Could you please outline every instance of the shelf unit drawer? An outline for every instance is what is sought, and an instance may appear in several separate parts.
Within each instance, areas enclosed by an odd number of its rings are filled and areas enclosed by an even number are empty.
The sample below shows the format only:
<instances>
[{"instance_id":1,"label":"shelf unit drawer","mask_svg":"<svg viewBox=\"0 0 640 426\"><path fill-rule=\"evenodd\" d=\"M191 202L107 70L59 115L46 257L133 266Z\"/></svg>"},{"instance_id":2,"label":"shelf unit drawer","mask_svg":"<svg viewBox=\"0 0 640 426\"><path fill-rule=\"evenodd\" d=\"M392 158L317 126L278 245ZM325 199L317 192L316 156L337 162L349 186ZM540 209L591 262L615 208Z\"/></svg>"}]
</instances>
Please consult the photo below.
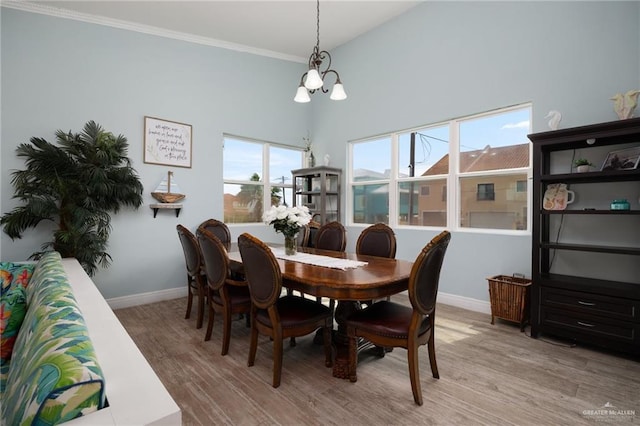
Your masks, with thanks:
<instances>
[{"instance_id":1,"label":"shelf unit drawer","mask_svg":"<svg viewBox=\"0 0 640 426\"><path fill-rule=\"evenodd\" d=\"M640 301L582 292L552 288L541 287L541 304L545 306L558 308L591 315L595 315L619 319L625 321L640 322Z\"/></svg>"},{"instance_id":2,"label":"shelf unit drawer","mask_svg":"<svg viewBox=\"0 0 640 426\"><path fill-rule=\"evenodd\" d=\"M627 322L586 315L581 315L578 313L545 307L541 308L541 325L550 332L560 330L560 334L568 335L562 330L569 332L569 336L582 337L593 337L632 344L636 342L636 337L640 331L640 325L636 323Z\"/></svg>"}]
</instances>

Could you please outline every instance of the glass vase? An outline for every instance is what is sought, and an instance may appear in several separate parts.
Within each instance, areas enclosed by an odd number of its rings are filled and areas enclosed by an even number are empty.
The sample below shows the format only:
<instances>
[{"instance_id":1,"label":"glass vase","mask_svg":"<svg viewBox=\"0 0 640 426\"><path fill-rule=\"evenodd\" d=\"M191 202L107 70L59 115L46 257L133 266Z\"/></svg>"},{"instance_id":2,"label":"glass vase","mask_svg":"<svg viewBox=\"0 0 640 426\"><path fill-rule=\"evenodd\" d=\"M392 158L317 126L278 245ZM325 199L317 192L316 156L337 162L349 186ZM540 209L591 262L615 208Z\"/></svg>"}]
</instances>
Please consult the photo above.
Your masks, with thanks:
<instances>
[{"instance_id":1,"label":"glass vase","mask_svg":"<svg viewBox=\"0 0 640 426\"><path fill-rule=\"evenodd\" d=\"M293 236L285 236L285 253L287 256L291 256L296 254L297 250L297 236L295 235Z\"/></svg>"}]
</instances>

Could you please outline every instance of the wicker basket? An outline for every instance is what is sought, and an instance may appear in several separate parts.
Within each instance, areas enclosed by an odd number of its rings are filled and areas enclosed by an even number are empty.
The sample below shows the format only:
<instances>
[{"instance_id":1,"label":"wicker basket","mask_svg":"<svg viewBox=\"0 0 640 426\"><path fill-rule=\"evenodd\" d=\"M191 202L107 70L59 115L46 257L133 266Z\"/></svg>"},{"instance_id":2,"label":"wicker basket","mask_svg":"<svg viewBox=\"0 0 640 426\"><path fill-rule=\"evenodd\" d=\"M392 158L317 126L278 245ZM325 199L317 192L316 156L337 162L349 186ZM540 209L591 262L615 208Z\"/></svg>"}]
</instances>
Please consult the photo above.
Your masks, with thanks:
<instances>
[{"instance_id":1,"label":"wicker basket","mask_svg":"<svg viewBox=\"0 0 640 426\"><path fill-rule=\"evenodd\" d=\"M491 308L491 324L494 324L495 317L520 324L521 331L524 331L525 324L529 319L529 301L531 280L517 276L498 275L488 279Z\"/></svg>"}]
</instances>

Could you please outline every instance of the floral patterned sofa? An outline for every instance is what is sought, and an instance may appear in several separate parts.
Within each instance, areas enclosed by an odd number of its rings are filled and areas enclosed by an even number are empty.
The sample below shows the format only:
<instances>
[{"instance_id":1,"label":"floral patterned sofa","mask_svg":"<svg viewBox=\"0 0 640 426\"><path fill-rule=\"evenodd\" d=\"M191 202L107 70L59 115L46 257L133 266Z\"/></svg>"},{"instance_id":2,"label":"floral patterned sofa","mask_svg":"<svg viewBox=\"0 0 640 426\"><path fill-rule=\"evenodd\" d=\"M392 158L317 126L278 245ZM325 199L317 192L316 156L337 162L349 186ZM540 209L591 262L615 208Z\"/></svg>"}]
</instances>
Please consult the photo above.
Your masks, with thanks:
<instances>
[{"instance_id":1,"label":"floral patterned sofa","mask_svg":"<svg viewBox=\"0 0 640 426\"><path fill-rule=\"evenodd\" d=\"M101 409L106 405L104 378L82 314L79 308L64 270L60 256L57 252L48 252L36 263L0 263L0 278L2 282L0 313L1 350L0 357L0 399L2 425L52 425L68 421Z\"/></svg>"}]
</instances>

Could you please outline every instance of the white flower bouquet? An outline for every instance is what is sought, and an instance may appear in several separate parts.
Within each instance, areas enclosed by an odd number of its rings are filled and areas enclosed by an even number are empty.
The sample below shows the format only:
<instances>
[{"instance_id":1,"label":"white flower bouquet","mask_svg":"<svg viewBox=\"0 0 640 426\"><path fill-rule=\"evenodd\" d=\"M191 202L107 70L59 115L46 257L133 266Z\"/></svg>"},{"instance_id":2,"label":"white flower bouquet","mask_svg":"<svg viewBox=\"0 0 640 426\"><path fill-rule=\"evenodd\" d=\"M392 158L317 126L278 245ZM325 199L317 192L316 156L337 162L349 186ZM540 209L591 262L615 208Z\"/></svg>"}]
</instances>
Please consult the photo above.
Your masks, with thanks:
<instances>
[{"instance_id":1,"label":"white flower bouquet","mask_svg":"<svg viewBox=\"0 0 640 426\"><path fill-rule=\"evenodd\" d=\"M273 206L263 214L263 219L266 224L273 225L276 232L280 232L286 237L294 237L299 231L301 227L309 223L311 219L309 209L305 206L288 207L283 205L278 206Z\"/></svg>"}]
</instances>

